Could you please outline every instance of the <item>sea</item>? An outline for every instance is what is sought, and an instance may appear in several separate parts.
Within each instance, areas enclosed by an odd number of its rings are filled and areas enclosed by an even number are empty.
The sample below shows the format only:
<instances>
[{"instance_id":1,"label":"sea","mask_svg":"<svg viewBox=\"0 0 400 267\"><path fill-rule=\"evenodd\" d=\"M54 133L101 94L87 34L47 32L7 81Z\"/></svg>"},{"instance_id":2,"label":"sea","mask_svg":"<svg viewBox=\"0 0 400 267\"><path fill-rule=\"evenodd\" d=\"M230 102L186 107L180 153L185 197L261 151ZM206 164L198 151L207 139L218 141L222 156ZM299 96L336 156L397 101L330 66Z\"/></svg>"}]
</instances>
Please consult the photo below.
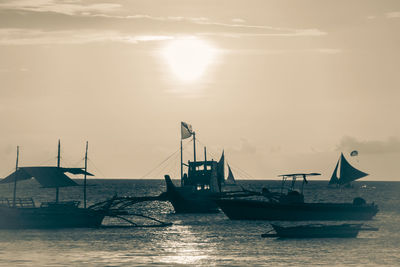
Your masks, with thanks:
<instances>
[{"instance_id":1,"label":"sea","mask_svg":"<svg viewBox=\"0 0 400 267\"><path fill-rule=\"evenodd\" d=\"M305 202L351 202L354 197L362 197L368 202L376 202L380 211L374 219L363 223L380 229L375 232L360 232L357 238L293 239L261 238L261 234L265 233L271 229L269 221L231 221L222 212L214 214L175 214L172 206L169 202L158 201L139 203L129 208L132 212L156 218L162 221L174 223L172 226L152 228L108 228L86 229L28 230L0 230L0 266L400 266L400 182L385 182L359 181L354 183L352 188L327 188L327 181L310 181L304 188ZM144 180L126 179L97 179L89 181L88 194L89 205L115 196L156 196L165 191L165 184L163 180L151 179ZM17 197L33 197L37 205L55 199L55 190L43 188L34 180L17 183ZM264 187L280 187L280 181L270 180L239 180L238 183L249 190L260 191ZM60 200L83 200L82 187L60 188ZM13 185L4 184L0 186L0 197L12 197ZM119 224L112 218L106 218L103 223L107 225ZM297 224L305 224L311 222L276 222L284 225ZM144 219L139 217L138 222L142 223ZM135 217L129 218L135 222Z\"/></svg>"}]
</instances>

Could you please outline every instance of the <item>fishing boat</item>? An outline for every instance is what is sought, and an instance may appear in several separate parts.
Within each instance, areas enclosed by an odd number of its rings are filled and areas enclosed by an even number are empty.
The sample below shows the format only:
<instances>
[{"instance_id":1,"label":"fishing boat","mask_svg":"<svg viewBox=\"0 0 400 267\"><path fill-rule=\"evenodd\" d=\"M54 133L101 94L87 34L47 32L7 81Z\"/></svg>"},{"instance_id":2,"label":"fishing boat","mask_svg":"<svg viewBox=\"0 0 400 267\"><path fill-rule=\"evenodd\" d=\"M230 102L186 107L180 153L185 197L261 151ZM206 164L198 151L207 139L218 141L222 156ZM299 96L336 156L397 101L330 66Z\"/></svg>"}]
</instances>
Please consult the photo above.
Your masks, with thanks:
<instances>
[{"instance_id":1,"label":"fishing boat","mask_svg":"<svg viewBox=\"0 0 400 267\"><path fill-rule=\"evenodd\" d=\"M333 221L340 220L370 220L378 213L378 207L373 203L367 204L365 200L359 197L354 198L353 203L328 203L324 202L314 203L304 203L303 186L308 183L306 177L310 176L321 175L318 173L297 173L295 174L288 174L280 175L282 178L282 184L279 192L272 192L266 188L261 192L257 198L251 197L224 197L215 200L218 205L227 216L233 220L270 220L295 221L318 220L329 220ZM296 177L303 178L300 192L295 189ZM290 177L292 180L289 187L285 186Z\"/></svg>"},{"instance_id":2,"label":"fishing boat","mask_svg":"<svg viewBox=\"0 0 400 267\"><path fill-rule=\"evenodd\" d=\"M0 184L13 183L13 199L4 198L0 200L0 229L15 229L38 228L44 229L59 228L98 227L99 227L113 202L108 200L102 205L96 205L96 208L87 207L86 192L86 176L93 176L87 170L87 153L88 145L86 142L85 168L65 168L60 166L60 142L58 142L58 149L57 166L45 166L23 167L18 167L19 151L19 147L17 147L16 171L0 181ZM34 178L44 188L56 188L56 197L54 202L44 202L39 206L36 205L32 198L17 198L17 184L22 181ZM84 175L84 194L83 207L80 207L80 201L59 201L59 189L64 187L79 186L76 182L67 176L66 172L75 175L80 174Z\"/></svg>"},{"instance_id":3,"label":"fishing boat","mask_svg":"<svg viewBox=\"0 0 400 267\"><path fill-rule=\"evenodd\" d=\"M364 177L368 175L368 174L357 169L352 166L346 159L343 154L342 152L337 163L330 180L328 185L335 185L340 186L351 187L351 182Z\"/></svg>"},{"instance_id":4,"label":"fishing boat","mask_svg":"<svg viewBox=\"0 0 400 267\"><path fill-rule=\"evenodd\" d=\"M242 190L224 190L224 184L235 185L236 183L229 165L228 166L229 176L225 180L225 157L223 152L219 161L211 160L207 160L207 154L206 147L204 147L204 161L196 161L196 134L192 129L191 125L181 121L181 141L180 145L181 159L180 167L181 171L181 186L175 186L169 175L164 175L167 189L166 194L167 198L174 208L176 213L214 213L219 212L218 206L213 199L233 194L239 194L250 195ZM193 136L193 161L188 161L187 164L183 162L183 152L182 140L189 138ZM187 168L187 173L184 173L184 168Z\"/></svg>"},{"instance_id":5,"label":"fishing boat","mask_svg":"<svg viewBox=\"0 0 400 267\"><path fill-rule=\"evenodd\" d=\"M260 235L263 237L296 238L356 238L360 230L367 231L378 231L378 228L370 227L361 227L364 225L362 223L356 224L347 224L334 225L316 224L311 224L294 226L290 226L286 227L275 224L271 224L273 229L264 234ZM273 231L276 233L271 233Z\"/></svg>"}]
</instances>

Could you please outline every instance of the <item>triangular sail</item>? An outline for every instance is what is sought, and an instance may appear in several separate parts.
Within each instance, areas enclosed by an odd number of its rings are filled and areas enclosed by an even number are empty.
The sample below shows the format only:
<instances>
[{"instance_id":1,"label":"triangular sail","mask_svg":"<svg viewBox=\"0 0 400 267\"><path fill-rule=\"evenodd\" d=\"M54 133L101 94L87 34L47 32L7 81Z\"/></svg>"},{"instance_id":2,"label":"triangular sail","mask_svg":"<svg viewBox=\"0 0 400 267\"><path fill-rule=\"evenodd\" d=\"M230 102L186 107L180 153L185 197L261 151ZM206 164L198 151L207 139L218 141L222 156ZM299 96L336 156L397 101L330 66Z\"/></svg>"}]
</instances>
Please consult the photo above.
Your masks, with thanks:
<instances>
[{"instance_id":1,"label":"triangular sail","mask_svg":"<svg viewBox=\"0 0 400 267\"><path fill-rule=\"evenodd\" d=\"M339 184L339 180L337 176L338 167L339 165L340 159L339 159L334 170L332 174L332 176L329 182L329 184Z\"/></svg>"},{"instance_id":2,"label":"triangular sail","mask_svg":"<svg viewBox=\"0 0 400 267\"><path fill-rule=\"evenodd\" d=\"M220 159L217 164L217 169L218 183L219 185L225 182L225 166L224 151L223 151Z\"/></svg>"},{"instance_id":3,"label":"triangular sail","mask_svg":"<svg viewBox=\"0 0 400 267\"><path fill-rule=\"evenodd\" d=\"M349 164L349 163L341 153L341 157L340 159L341 163L340 170L340 175L339 184L341 185L346 184L361 178L367 176L368 174L361 171L355 168Z\"/></svg>"},{"instance_id":4,"label":"triangular sail","mask_svg":"<svg viewBox=\"0 0 400 267\"><path fill-rule=\"evenodd\" d=\"M229 165L230 164L227 164L228 168L228 176L226 181L224 182L227 184L236 184L236 182L234 178L233 174Z\"/></svg>"}]
</instances>

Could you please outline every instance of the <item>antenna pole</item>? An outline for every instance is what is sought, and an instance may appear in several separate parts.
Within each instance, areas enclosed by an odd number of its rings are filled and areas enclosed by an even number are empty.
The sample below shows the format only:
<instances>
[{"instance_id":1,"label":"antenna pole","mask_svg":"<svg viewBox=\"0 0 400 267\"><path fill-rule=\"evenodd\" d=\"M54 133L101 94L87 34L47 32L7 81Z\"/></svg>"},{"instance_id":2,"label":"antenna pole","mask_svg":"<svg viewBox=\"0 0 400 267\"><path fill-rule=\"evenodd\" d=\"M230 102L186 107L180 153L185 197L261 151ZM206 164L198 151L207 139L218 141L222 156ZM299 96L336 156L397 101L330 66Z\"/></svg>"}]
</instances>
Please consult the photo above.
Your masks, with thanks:
<instances>
[{"instance_id":1,"label":"antenna pole","mask_svg":"<svg viewBox=\"0 0 400 267\"><path fill-rule=\"evenodd\" d=\"M88 141L86 141L86 145L85 158L85 165L84 182L84 207L86 210L86 205L87 201L86 196L87 178L87 162L88 146Z\"/></svg>"},{"instance_id":2,"label":"antenna pole","mask_svg":"<svg viewBox=\"0 0 400 267\"><path fill-rule=\"evenodd\" d=\"M60 150L61 152L60 143L60 138L58 141L58 147L57 162L57 168L60 168ZM59 187L56 187L56 203L60 202L59 201Z\"/></svg>"},{"instance_id":3,"label":"antenna pole","mask_svg":"<svg viewBox=\"0 0 400 267\"><path fill-rule=\"evenodd\" d=\"M15 209L16 205L16 195L17 179L18 164L19 158L19 146L17 146L17 150L16 167L16 171L15 175L16 174L14 179L14 183L13 198L13 206Z\"/></svg>"}]
</instances>

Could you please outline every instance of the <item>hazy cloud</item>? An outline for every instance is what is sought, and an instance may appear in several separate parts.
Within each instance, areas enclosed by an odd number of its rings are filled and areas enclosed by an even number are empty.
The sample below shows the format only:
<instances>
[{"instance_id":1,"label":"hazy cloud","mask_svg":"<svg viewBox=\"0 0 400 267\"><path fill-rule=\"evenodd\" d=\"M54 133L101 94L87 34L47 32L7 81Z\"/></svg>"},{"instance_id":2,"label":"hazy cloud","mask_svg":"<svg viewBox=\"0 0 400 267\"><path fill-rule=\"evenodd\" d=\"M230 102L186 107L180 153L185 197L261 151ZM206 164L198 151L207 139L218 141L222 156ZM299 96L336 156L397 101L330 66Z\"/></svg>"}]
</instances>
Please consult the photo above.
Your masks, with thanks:
<instances>
[{"instance_id":1,"label":"hazy cloud","mask_svg":"<svg viewBox=\"0 0 400 267\"><path fill-rule=\"evenodd\" d=\"M390 137L386 140L382 141L380 140L376 140L360 141L353 137L344 136L337 147L337 150L342 151L347 151L358 150L360 154L372 154L395 153L400 153L400 140L395 137Z\"/></svg>"},{"instance_id":2,"label":"hazy cloud","mask_svg":"<svg viewBox=\"0 0 400 267\"><path fill-rule=\"evenodd\" d=\"M233 17L232 22L239 23L244 23L247 22L243 19L238 18L234 18Z\"/></svg>"},{"instance_id":3,"label":"hazy cloud","mask_svg":"<svg viewBox=\"0 0 400 267\"><path fill-rule=\"evenodd\" d=\"M238 153L243 154L255 154L257 150L256 146L250 142L250 141L245 138L242 138L240 139L241 143L239 148L234 148L233 150Z\"/></svg>"},{"instance_id":4,"label":"hazy cloud","mask_svg":"<svg viewBox=\"0 0 400 267\"><path fill-rule=\"evenodd\" d=\"M120 9L121 5L113 3L109 3L87 4L83 1L77 0L62 1L58 0L12 0L4 3L0 3L0 8L7 9L21 10L25 11L44 12L52 12L70 15L83 14L100 13L104 13L113 12Z\"/></svg>"},{"instance_id":5,"label":"hazy cloud","mask_svg":"<svg viewBox=\"0 0 400 267\"><path fill-rule=\"evenodd\" d=\"M44 0L35 1L27 0L4 2L0 4L0 29L3 28L0 33L0 44L24 44L77 43L109 41L110 40L136 43L142 41L156 40L160 41L169 39L175 35L204 35L233 38L250 37L289 37L322 36L328 34L316 28L302 29L264 25L253 25L245 24L243 19L236 18L227 23L214 21L210 18L204 17L162 16L154 16L146 14L119 15L117 11L121 6L117 4L85 4L81 1L66 1ZM157 36L149 38L137 37L137 36ZM70 34L71 40L65 34ZM79 33L85 33L84 37Z\"/></svg>"},{"instance_id":6,"label":"hazy cloud","mask_svg":"<svg viewBox=\"0 0 400 267\"><path fill-rule=\"evenodd\" d=\"M319 51L317 52L328 54L338 54L342 52L340 49L333 49L325 48L321 48L316 50Z\"/></svg>"},{"instance_id":7,"label":"hazy cloud","mask_svg":"<svg viewBox=\"0 0 400 267\"><path fill-rule=\"evenodd\" d=\"M128 35L113 31L92 31L88 30L68 31L53 31L49 32L41 30L21 29L0 29L0 45L35 45L58 44L78 44L94 42L114 42L135 43L153 41L161 41L174 39L174 36L162 35ZM25 69L20 71L26 71Z\"/></svg>"},{"instance_id":8,"label":"hazy cloud","mask_svg":"<svg viewBox=\"0 0 400 267\"><path fill-rule=\"evenodd\" d=\"M400 18L400 12L390 12L385 14L387 18L391 19L396 18Z\"/></svg>"}]
</instances>

